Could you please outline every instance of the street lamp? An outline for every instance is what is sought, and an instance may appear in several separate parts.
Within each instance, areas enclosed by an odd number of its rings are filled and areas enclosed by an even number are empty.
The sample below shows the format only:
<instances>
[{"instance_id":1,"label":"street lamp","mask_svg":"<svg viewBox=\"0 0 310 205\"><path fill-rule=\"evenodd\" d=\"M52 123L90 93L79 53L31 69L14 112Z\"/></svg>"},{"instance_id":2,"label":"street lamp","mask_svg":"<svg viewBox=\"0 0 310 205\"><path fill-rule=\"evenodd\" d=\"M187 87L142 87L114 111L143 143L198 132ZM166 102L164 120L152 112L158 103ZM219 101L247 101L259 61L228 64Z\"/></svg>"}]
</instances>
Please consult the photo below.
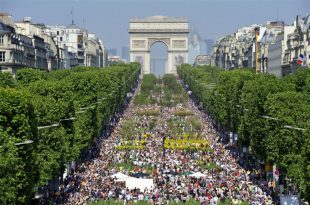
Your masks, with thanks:
<instances>
[{"instance_id":1,"label":"street lamp","mask_svg":"<svg viewBox=\"0 0 310 205\"><path fill-rule=\"evenodd\" d=\"M69 117L71 118L62 119L61 118L59 122L65 121L69 121L77 119L74 117Z\"/></svg>"},{"instance_id":2,"label":"street lamp","mask_svg":"<svg viewBox=\"0 0 310 205\"><path fill-rule=\"evenodd\" d=\"M91 106L87 107L79 108L81 111L83 110L92 109L90 108L95 108L95 106Z\"/></svg>"},{"instance_id":3,"label":"street lamp","mask_svg":"<svg viewBox=\"0 0 310 205\"><path fill-rule=\"evenodd\" d=\"M16 146L23 145L32 144L33 142L33 140L25 140L25 141L18 143L13 144ZM2 147L1 145L0 148Z\"/></svg>"},{"instance_id":4,"label":"street lamp","mask_svg":"<svg viewBox=\"0 0 310 205\"><path fill-rule=\"evenodd\" d=\"M22 145L31 144L33 143L33 140L26 140L24 141L19 143L15 143L16 146Z\"/></svg>"},{"instance_id":5,"label":"street lamp","mask_svg":"<svg viewBox=\"0 0 310 205\"><path fill-rule=\"evenodd\" d=\"M99 98L98 101L99 102L103 101L104 100L108 98L104 97L103 98Z\"/></svg>"},{"instance_id":6,"label":"street lamp","mask_svg":"<svg viewBox=\"0 0 310 205\"><path fill-rule=\"evenodd\" d=\"M293 129L302 131L306 131L306 129L292 126L288 125L286 125L282 126L289 129Z\"/></svg>"},{"instance_id":7,"label":"street lamp","mask_svg":"<svg viewBox=\"0 0 310 205\"><path fill-rule=\"evenodd\" d=\"M58 127L59 125L59 123L54 123L56 124L52 124L47 126L41 126L37 127L38 130L43 129L54 127Z\"/></svg>"},{"instance_id":8,"label":"street lamp","mask_svg":"<svg viewBox=\"0 0 310 205\"><path fill-rule=\"evenodd\" d=\"M269 119L273 120L280 121L280 119L268 116L264 115L260 117L263 117L261 118Z\"/></svg>"}]
</instances>

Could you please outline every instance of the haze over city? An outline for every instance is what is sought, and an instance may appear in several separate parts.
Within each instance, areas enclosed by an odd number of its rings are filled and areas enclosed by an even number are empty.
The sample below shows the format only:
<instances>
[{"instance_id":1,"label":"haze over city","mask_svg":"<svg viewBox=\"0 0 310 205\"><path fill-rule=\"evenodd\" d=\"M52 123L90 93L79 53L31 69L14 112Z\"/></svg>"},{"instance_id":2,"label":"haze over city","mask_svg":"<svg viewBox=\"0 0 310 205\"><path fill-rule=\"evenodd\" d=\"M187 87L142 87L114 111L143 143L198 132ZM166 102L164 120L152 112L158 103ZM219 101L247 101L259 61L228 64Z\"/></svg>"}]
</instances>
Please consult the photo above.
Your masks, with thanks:
<instances>
[{"instance_id":1,"label":"haze over city","mask_svg":"<svg viewBox=\"0 0 310 205\"><path fill-rule=\"evenodd\" d=\"M25 17L31 17L33 23L43 23L46 25L69 25L72 20L71 12L73 9L73 17L75 24L85 28L94 33L103 40L107 48L117 48L119 52L121 47L129 44L129 39L128 30L130 18L137 17L144 17L156 15L184 17L188 17L191 29L195 27L202 38L216 40L224 35L231 34L235 32L237 28L253 24L264 24L268 21L282 20L291 25L295 19L297 14L306 15L309 11L309 0L2 0L0 3L0 11L12 14L14 20L21 20Z\"/></svg>"}]
</instances>

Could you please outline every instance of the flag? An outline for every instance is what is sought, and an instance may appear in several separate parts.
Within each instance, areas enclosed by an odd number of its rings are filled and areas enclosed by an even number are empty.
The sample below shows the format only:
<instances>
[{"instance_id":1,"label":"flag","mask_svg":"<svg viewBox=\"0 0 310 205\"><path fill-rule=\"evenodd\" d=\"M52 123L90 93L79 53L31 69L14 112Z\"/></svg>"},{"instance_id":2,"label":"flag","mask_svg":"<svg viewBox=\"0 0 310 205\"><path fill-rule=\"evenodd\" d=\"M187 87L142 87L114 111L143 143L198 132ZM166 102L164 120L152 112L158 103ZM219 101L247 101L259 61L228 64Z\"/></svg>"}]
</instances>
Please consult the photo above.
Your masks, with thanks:
<instances>
[{"instance_id":1,"label":"flag","mask_svg":"<svg viewBox=\"0 0 310 205\"><path fill-rule=\"evenodd\" d=\"M304 52L303 65L305 67L307 67L307 54L305 50Z\"/></svg>"},{"instance_id":2,"label":"flag","mask_svg":"<svg viewBox=\"0 0 310 205\"><path fill-rule=\"evenodd\" d=\"M298 58L297 63L298 65L302 65L304 60L304 55L302 54L300 54Z\"/></svg>"}]
</instances>

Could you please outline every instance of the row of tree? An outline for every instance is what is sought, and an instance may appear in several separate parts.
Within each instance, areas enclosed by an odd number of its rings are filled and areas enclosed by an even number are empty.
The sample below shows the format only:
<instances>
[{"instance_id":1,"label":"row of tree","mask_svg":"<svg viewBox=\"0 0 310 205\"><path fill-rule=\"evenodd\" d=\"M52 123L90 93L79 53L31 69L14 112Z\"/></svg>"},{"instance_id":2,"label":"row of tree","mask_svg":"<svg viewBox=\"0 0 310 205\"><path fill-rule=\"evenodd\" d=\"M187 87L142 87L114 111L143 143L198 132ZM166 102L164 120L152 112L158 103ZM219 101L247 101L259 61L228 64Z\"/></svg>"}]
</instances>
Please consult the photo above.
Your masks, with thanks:
<instances>
[{"instance_id":1,"label":"row of tree","mask_svg":"<svg viewBox=\"0 0 310 205\"><path fill-rule=\"evenodd\" d=\"M165 74L162 79L164 87L163 88L163 94L162 105L165 106L175 106L180 103L181 103L185 104L188 100L188 96L186 92L182 89L182 87L177 81L177 79L175 75L173 74Z\"/></svg>"},{"instance_id":2,"label":"row of tree","mask_svg":"<svg viewBox=\"0 0 310 205\"><path fill-rule=\"evenodd\" d=\"M61 175L64 171L68 163L78 160L81 153L87 150L95 138L100 136L103 126L120 107L138 79L140 72L140 64L134 64L112 66L107 69L102 69L87 67L78 67L71 70L62 70L47 72L31 69L22 69L17 72L14 80L10 74L0 73L0 204L26 204L34 195L36 188L46 185L52 179Z\"/></svg>"},{"instance_id":3,"label":"row of tree","mask_svg":"<svg viewBox=\"0 0 310 205\"><path fill-rule=\"evenodd\" d=\"M241 146L247 146L251 148L251 152L255 158L261 161L276 164L280 169L280 174L286 174L299 186L301 195L309 201L310 199L310 92L310 69L300 69L296 73L283 78L279 79L272 75L264 74L255 75L253 71L245 69L239 70L225 71L216 67L200 67L194 68L189 65L183 65L178 68L178 74L193 92L196 98L201 102L204 109L209 115L215 123L224 129L238 134L238 144Z\"/></svg>"},{"instance_id":4,"label":"row of tree","mask_svg":"<svg viewBox=\"0 0 310 205\"><path fill-rule=\"evenodd\" d=\"M139 93L134 99L134 104L138 106L141 105L156 104L157 102L156 94L159 92L160 88L158 82L158 80L154 74L144 74L143 77L141 84L141 89Z\"/></svg>"}]
</instances>

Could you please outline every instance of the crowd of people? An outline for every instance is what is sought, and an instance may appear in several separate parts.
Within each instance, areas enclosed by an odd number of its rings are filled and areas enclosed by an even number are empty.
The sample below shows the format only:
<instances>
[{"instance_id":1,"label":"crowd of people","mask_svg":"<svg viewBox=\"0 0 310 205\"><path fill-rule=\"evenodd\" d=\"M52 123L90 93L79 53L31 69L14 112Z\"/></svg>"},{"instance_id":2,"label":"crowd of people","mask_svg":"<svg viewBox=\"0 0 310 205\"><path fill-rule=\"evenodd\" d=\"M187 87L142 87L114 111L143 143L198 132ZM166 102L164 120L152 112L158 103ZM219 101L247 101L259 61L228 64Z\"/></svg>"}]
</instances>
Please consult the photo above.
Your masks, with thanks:
<instances>
[{"instance_id":1,"label":"crowd of people","mask_svg":"<svg viewBox=\"0 0 310 205\"><path fill-rule=\"evenodd\" d=\"M212 204L217 204L221 201L229 200L233 204L244 202L251 204L273 204L271 196L272 188L260 177L260 173L242 168L238 162L243 159L234 145L222 143L219 135L212 125L211 121L208 116L199 110L191 99L185 104L179 104L173 107L166 107L161 109L159 104L136 107L131 101L123 114L119 114L119 120L114 120L113 129L107 138L101 142L95 140L92 152L96 152L96 157L75 165L65 179L59 190L51 195L52 204L81 205L100 200L114 199L125 204L137 201L147 201L153 204L168 204L172 201L181 203L191 200L197 200L201 205ZM201 120L202 124L201 130L199 135L201 139L206 140L210 146L209 150L168 149L163 146L165 138L174 139L175 137L167 125L167 121L173 117L175 112L182 109L193 111L194 116ZM144 149L115 149L125 139L121 136L122 124L129 119L133 120L135 134L131 139L138 140L147 135ZM130 176L137 172L144 173L146 178L152 178L154 182L152 188L141 190L136 188L132 189L126 188L126 184L117 180L111 176L119 172ZM162 110L159 116L138 116L136 112L144 109ZM132 164L134 169L117 166L117 164ZM204 177L192 177L189 173L198 173L202 173ZM150 121L156 119L156 126L150 128ZM135 91L134 96L139 92L139 88Z\"/></svg>"}]
</instances>

